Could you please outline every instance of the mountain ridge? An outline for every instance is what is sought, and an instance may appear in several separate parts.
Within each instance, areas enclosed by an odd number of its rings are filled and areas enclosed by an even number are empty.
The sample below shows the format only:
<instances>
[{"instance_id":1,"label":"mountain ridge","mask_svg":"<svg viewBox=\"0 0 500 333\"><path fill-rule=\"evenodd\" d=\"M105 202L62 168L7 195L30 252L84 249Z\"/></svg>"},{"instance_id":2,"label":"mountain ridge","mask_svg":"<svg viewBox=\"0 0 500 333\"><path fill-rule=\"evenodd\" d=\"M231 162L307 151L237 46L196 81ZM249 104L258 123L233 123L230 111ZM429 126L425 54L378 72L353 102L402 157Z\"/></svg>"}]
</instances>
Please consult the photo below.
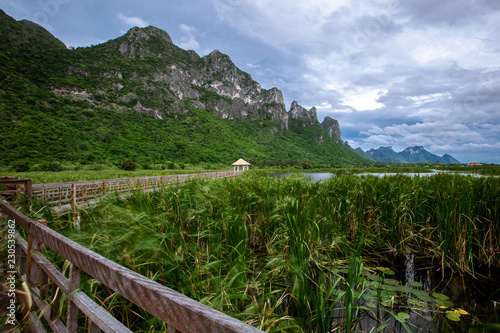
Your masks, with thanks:
<instances>
[{"instance_id":1,"label":"mountain ridge","mask_svg":"<svg viewBox=\"0 0 500 333\"><path fill-rule=\"evenodd\" d=\"M442 163L459 164L460 162L448 154L444 154L442 157L429 152L422 146L407 147L402 151L398 153L393 150L392 145L387 147L380 147L377 149L371 149L365 152L361 148L357 148L355 151L361 155L369 158L374 161L381 162L412 163L425 163L429 162L433 163L437 162Z\"/></svg>"},{"instance_id":2,"label":"mountain ridge","mask_svg":"<svg viewBox=\"0 0 500 333\"><path fill-rule=\"evenodd\" d=\"M143 163L159 163L163 161L226 163L231 159L243 157L251 162L271 165L296 163L303 161L332 165L365 164L370 162L357 154L341 140L338 121L323 125L318 121L315 107L307 110L294 101L287 112L281 91L277 88L265 89L247 73L237 68L228 56L216 50L203 57L175 46L169 33L155 27L132 28L122 36L98 45L68 49L61 42L42 27L13 19L2 11L0 15L0 57L5 65L0 71L0 123L6 134L0 140L0 164L10 164L25 161L37 162L47 160L74 163L118 163L124 158L134 158Z\"/></svg>"}]
</instances>

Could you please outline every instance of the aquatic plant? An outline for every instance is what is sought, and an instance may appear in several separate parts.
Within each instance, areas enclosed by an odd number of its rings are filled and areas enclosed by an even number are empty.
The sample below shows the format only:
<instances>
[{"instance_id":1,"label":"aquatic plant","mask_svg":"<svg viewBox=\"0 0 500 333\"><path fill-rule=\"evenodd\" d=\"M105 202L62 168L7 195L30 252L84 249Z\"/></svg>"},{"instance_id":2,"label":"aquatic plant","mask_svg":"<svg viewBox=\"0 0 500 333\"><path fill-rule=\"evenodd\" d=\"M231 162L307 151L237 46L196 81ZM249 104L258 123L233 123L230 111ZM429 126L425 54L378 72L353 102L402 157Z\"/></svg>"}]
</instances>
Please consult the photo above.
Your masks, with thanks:
<instances>
[{"instance_id":1,"label":"aquatic plant","mask_svg":"<svg viewBox=\"0 0 500 333\"><path fill-rule=\"evenodd\" d=\"M500 182L499 178L481 178L447 175L428 177L371 177L343 176L316 183L296 179L276 179L248 174L234 179L193 179L180 186L171 186L147 193L138 191L128 198L114 197L94 208L80 211L82 230L76 230L68 217L51 218L50 226L93 250L175 290L267 331L326 332L339 328L347 332L368 329L380 330L387 328L409 331L431 312L450 322L467 315L437 290L431 290L397 272L399 262L411 254L423 263L437 267L443 276L451 272L474 275L479 267L499 268ZM155 319L92 280L89 293L101 298L106 307L116 315L146 331L158 323Z\"/></svg>"}]
</instances>

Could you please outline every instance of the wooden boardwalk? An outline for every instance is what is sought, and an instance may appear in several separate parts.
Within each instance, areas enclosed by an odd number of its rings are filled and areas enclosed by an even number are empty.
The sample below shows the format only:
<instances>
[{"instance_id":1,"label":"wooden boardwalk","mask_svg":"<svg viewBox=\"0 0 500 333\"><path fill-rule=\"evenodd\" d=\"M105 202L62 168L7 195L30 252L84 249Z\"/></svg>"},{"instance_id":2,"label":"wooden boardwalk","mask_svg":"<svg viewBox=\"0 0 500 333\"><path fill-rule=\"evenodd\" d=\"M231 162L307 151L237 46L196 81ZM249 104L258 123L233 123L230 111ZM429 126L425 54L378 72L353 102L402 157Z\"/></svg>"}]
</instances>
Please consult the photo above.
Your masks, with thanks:
<instances>
[{"instance_id":1,"label":"wooden boardwalk","mask_svg":"<svg viewBox=\"0 0 500 333\"><path fill-rule=\"evenodd\" d=\"M62 205L66 204L75 205L81 205L86 204L107 195L130 193L137 190L144 191L150 191L164 186L181 184L190 179L197 178L229 178L239 176L244 171L226 171L222 172L218 172L191 174L185 174L145 177L127 178L85 181L57 183L35 184L32 187L32 195L34 200L50 205Z\"/></svg>"},{"instance_id":2,"label":"wooden boardwalk","mask_svg":"<svg viewBox=\"0 0 500 333\"><path fill-rule=\"evenodd\" d=\"M0 222L5 224L6 218L15 220L16 228L15 234L16 246L16 278L30 286L32 307L24 316L26 322L21 324L31 332L76 332L82 329L77 326L78 318L82 313L87 319L87 332L132 332L81 290L80 276L83 272L100 282L167 324L167 333L208 332L235 333L240 332L258 333L262 331L204 305L177 292L130 270L80 245L49 228L42 222L32 220L0 199L0 213L5 215ZM49 248L69 262L69 272L66 276L44 256L45 248ZM3 287L0 296L0 305L4 315L10 300ZM9 332L13 328L1 322L1 332ZM67 309L63 316L57 310L64 301ZM19 292L18 304L22 309L25 303L21 303L24 298ZM26 233L29 239L24 239L19 232L22 228ZM5 238L8 232L0 236ZM6 265L4 260L1 268Z\"/></svg>"}]
</instances>

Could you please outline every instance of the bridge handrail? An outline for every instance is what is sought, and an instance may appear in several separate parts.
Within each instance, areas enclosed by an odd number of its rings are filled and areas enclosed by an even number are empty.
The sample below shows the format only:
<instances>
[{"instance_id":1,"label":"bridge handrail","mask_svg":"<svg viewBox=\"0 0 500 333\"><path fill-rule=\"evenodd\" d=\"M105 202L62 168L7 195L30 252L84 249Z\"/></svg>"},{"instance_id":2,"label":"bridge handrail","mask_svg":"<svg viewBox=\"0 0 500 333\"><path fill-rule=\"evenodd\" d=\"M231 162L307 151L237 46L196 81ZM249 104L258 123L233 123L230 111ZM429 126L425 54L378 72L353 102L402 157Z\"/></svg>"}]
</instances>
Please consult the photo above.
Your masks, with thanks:
<instances>
[{"instance_id":1,"label":"bridge handrail","mask_svg":"<svg viewBox=\"0 0 500 333\"><path fill-rule=\"evenodd\" d=\"M80 270L91 276L167 324L170 332L262 332L262 331L200 303L118 264L94 252L58 233L41 223L26 216L0 199L0 210L29 234L27 243L17 232L17 273L33 288L33 301L42 311L52 330L58 332L77 332L78 309L89 317L89 331L94 332L95 326L106 332L131 332L80 290ZM59 318L53 318L56 311L50 311L50 306L55 300L46 301L49 280L52 281L52 291L55 285L69 297L66 324L65 326ZM52 265L39 249L48 247L71 263L68 279ZM36 321L38 317L30 314L29 318Z\"/></svg>"},{"instance_id":2,"label":"bridge handrail","mask_svg":"<svg viewBox=\"0 0 500 333\"><path fill-rule=\"evenodd\" d=\"M130 192L137 189L149 190L170 184L179 184L188 179L195 178L220 178L235 177L244 171L225 171L223 172L200 173L194 174L185 174L158 176L110 179L87 181L37 184L32 185L33 191L33 197L46 204L77 204L86 203L91 200L109 193L117 193Z\"/></svg>"}]
</instances>

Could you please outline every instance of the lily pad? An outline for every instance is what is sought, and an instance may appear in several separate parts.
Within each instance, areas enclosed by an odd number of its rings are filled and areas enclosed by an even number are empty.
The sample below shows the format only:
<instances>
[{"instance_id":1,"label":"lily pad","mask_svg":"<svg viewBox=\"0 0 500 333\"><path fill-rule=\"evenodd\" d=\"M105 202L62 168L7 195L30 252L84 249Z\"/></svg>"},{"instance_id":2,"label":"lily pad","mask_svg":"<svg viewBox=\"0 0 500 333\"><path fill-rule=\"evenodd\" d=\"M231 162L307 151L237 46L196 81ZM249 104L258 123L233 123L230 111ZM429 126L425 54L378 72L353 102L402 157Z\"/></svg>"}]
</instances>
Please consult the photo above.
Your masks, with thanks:
<instances>
[{"instance_id":1,"label":"lily pad","mask_svg":"<svg viewBox=\"0 0 500 333\"><path fill-rule=\"evenodd\" d=\"M442 300L448 300L449 298L449 297L443 294L439 293L432 293L431 296L433 296L435 298Z\"/></svg>"},{"instance_id":2,"label":"lily pad","mask_svg":"<svg viewBox=\"0 0 500 333\"><path fill-rule=\"evenodd\" d=\"M439 306L447 308L455 306L454 305L454 303L448 300L446 300L436 299L435 301Z\"/></svg>"},{"instance_id":3,"label":"lily pad","mask_svg":"<svg viewBox=\"0 0 500 333\"><path fill-rule=\"evenodd\" d=\"M427 302L431 302L435 301L435 299L424 292L419 290L414 290L413 293L416 296L421 300Z\"/></svg>"},{"instance_id":4,"label":"lily pad","mask_svg":"<svg viewBox=\"0 0 500 333\"><path fill-rule=\"evenodd\" d=\"M406 286L401 285L397 285L399 286L396 286L397 290L402 292L409 293L413 291L412 289Z\"/></svg>"},{"instance_id":5,"label":"lily pad","mask_svg":"<svg viewBox=\"0 0 500 333\"><path fill-rule=\"evenodd\" d=\"M376 269L381 271L386 275L394 275L395 273L394 271L386 267L377 267Z\"/></svg>"},{"instance_id":6,"label":"lily pad","mask_svg":"<svg viewBox=\"0 0 500 333\"><path fill-rule=\"evenodd\" d=\"M397 291L397 288L395 286L389 285L383 285L382 288L383 290L392 291Z\"/></svg>"},{"instance_id":7,"label":"lily pad","mask_svg":"<svg viewBox=\"0 0 500 333\"><path fill-rule=\"evenodd\" d=\"M421 301L413 298L408 298L408 303L413 305L422 306L424 305Z\"/></svg>"},{"instance_id":8,"label":"lily pad","mask_svg":"<svg viewBox=\"0 0 500 333\"><path fill-rule=\"evenodd\" d=\"M385 282L387 284L392 285L394 286L399 285L400 282L398 280L392 279L385 279L384 283Z\"/></svg>"},{"instance_id":9,"label":"lily pad","mask_svg":"<svg viewBox=\"0 0 500 333\"><path fill-rule=\"evenodd\" d=\"M399 312L397 315L398 318L402 320L405 320L410 318L410 315L404 312Z\"/></svg>"},{"instance_id":10,"label":"lily pad","mask_svg":"<svg viewBox=\"0 0 500 333\"><path fill-rule=\"evenodd\" d=\"M453 311L448 311L446 315L446 316L449 320L456 321L460 321L460 314L457 313Z\"/></svg>"},{"instance_id":11,"label":"lily pad","mask_svg":"<svg viewBox=\"0 0 500 333\"><path fill-rule=\"evenodd\" d=\"M422 283L415 281L412 281L408 282L411 286L416 287L421 287L423 286Z\"/></svg>"}]
</instances>

